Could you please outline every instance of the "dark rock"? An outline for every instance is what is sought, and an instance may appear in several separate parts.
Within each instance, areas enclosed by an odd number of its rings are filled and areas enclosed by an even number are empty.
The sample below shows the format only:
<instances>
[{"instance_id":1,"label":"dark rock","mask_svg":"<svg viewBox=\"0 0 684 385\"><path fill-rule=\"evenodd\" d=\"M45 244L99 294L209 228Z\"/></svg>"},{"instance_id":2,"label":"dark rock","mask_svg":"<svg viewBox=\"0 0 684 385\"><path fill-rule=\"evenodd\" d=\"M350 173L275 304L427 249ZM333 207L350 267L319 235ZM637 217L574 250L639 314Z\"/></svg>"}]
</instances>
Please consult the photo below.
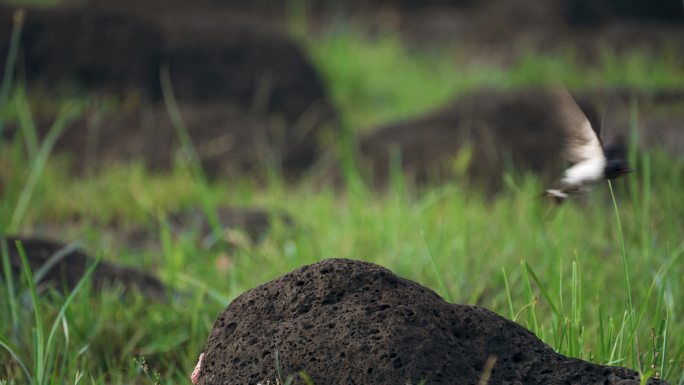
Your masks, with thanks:
<instances>
[{"instance_id":1,"label":"dark rock","mask_svg":"<svg viewBox=\"0 0 684 385\"><path fill-rule=\"evenodd\" d=\"M459 152L468 147L472 152L467 175L493 189L500 187L503 171L526 170L550 180L559 176L564 164L559 154L564 138L562 129L556 115L556 99L546 89L524 89L513 91L483 90L461 96L444 108L420 118L387 125L370 131L358 140L365 170L370 170L375 180L382 181L387 179L393 154L399 154L403 169L417 181L434 180L453 176L455 172L453 162ZM605 140L629 136L631 99L638 102L640 139L643 148L659 147L661 143L675 154L681 154L684 144L674 128L684 122L681 107L684 103L684 94L665 92L654 94L626 90L597 91L576 94L578 103L596 129L603 125Z\"/></svg>"},{"instance_id":2,"label":"dark rock","mask_svg":"<svg viewBox=\"0 0 684 385\"><path fill-rule=\"evenodd\" d=\"M302 268L247 292L235 299L217 320L206 344L199 374L199 384L254 384L288 377L304 370L316 384L415 384L423 380L428 384L478 384L488 357L496 357L489 384L530 384L639 385L639 374L628 369L599 365L559 355L524 328L483 308L446 303L435 293L413 282L401 278L377 265L352 260L332 259ZM658 380L649 380L649 384L666 384Z\"/></svg>"},{"instance_id":3,"label":"dark rock","mask_svg":"<svg viewBox=\"0 0 684 385\"><path fill-rule=\"evenodd\" d=\"M7 242L10 266L15 277L23 275L23 267L19 252L15 244L17 240L21 241L30 267L34 275L41 269L48 267L44 275L37 283L39 288L73 289L78 283L95 260L77 248L57 242L38 238L5 237L1 240ZM149 274L142 272L130 267L121 266L107 262L100 261L93 273L92 278L93 287L99 290L108 287L120 285L124 290L128 291L134 288L143 294L151 297L164 298L167 292L165 286L156 278Z\"/></svg>"}]
</instances>

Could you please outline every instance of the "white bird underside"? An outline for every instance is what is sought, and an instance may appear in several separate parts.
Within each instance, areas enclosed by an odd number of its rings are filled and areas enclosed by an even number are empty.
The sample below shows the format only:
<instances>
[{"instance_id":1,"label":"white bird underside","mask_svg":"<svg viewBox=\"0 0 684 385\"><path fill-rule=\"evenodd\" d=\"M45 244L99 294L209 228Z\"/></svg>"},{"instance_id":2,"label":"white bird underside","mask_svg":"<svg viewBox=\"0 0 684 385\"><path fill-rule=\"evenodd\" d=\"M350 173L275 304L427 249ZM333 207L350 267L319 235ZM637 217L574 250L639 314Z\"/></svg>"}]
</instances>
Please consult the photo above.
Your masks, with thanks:
<instances>
[{"instance_id":1,"label":"white bird underside","mask_svg":"<svg viewBox=\"0 0 684 385\"><path fill-rule=\"evenodd\" d=\"M546 194L561 200L567 197L569 193L579 190L585 185L602 180L605 176L604 172L607 161L602 145L597 134L584 114L565 89L558 89L556 94L558 103L560 124L565 134L565 143L562 156L573 164L565 173L560 182L559 188L547 190Z\"/></svg>"},{"instance_id":2,"label":"white bird underside","mask_svg":"<svg viewBox=\"0 0 684 385\"><path fill-rule=\"evenodd\" d=\"M567 169L564 176L561 181L562 187L573 188L578 188L586 184L595 182L603 179L605 166L606 166L606 160L604 156L603 158L592 159L578 163Z\"/></svg>"}]
</instances>

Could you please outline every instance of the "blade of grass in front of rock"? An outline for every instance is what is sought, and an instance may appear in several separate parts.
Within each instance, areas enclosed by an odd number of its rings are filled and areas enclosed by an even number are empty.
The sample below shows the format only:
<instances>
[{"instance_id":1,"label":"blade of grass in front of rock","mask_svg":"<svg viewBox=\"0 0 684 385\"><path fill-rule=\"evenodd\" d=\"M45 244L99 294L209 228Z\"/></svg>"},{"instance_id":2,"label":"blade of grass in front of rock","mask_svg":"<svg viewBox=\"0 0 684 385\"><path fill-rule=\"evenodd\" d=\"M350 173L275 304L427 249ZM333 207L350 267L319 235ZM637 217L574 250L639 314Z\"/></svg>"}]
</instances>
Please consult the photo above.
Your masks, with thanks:
<instances>
[{"instance_id":1,"label":"blade of grass in front of rock","mask_svg":"<svg viewBox=\"0 0 684 385\"><path fill-rule=\"evenodd\" d=\"M13 19L13 27L11 32L10 39L2 81L0 85L0 106L6 106L9 99L9 95L13 86L15 67L20 43L21 33L23 26L25 16L25 12L23 9L19 9L14 12ZM4 117L0 116L0 138L2 138L5 126L5 121Z\"/></svg>"},{"instance_id":2,"label":"blade of grass in front of rock","mask_svg":"<svg viewBox=\"0 0 684 385\"><path fill-rule=\"evenodd\" d=\"M28 178L20 194L16 203L10 220L5 230L9 233L18 231L25 216L27 210L30 204L37 184L42 175L51 152L55 144L70 121L80 113L79 108L69 105L67 105L58 116L47 134L35 159L30 162L30 170Z\"/></svg>"}]
</instances>

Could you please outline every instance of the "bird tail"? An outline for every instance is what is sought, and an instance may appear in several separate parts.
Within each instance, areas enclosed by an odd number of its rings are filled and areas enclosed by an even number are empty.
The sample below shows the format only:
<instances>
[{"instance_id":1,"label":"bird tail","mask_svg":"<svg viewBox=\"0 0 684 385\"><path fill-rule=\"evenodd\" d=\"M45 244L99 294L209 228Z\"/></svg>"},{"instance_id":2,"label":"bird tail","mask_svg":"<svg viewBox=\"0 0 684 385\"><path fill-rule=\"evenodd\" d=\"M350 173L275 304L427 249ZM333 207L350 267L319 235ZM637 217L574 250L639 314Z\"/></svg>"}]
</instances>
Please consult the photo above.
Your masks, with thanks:
<instances>
[{"instance_id":1,"label":"bird tail","mask_svg":"<svg viewBox=\"0 0 684 385\"><path fill-rule=\"evenodd\" d=\"M547 211L544 215L544 219L547 221L552 220L557 214L561 205L568 196L568 193L560 189L548 189L541 195L546 198L550 198L554 203Z\"/></svg>"},{"instance_id":2,"label":"bird tail","mask_svg":"<svg viewBox=\"0 0 684 385\"><path fill-rule=\"evenodd\" d=\"M560 204L561 203L568 197L568 193L566 191L559 189L547 189L543 194L543 196L551 198L556 204Z\"/></svg>"}]
</instances>

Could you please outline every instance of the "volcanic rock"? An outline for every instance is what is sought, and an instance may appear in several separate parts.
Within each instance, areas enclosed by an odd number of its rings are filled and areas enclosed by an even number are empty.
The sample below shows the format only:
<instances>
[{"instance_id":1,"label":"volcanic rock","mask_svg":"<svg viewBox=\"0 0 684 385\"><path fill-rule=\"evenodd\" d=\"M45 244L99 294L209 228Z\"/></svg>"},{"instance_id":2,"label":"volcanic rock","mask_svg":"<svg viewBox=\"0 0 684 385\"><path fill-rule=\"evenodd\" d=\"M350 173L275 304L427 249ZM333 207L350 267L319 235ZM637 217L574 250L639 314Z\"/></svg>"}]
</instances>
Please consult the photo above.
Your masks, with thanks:
<instances>
[{"instance_id":1,"label":"volcanic rock","mask_svg":"<svg viewBox=\"0 0 684 385\"><path fill-rule=\"evenodd\" d=\"M496 358L488 384L528 384L639 385L639 374L624 368L599 365L559 355L524 328L483 308L451 304L444 301L434 292L415 283L398 277L388 270L373 264L353 260L332 259L303 267L243 294L236 299L219 316L209 337L200 366L199 385L272 383L305 371L315 384L357 384L361 385L416 384L423 380L428 384L477 384L486 368L486 361ZM648 384L666 384L662 381L651 379Z\"/></svg>"},{"instance_id":2,"label":"volcanic rock","mask_svg":"<svg viewBox=\"0 0 684 385\"><path fill-rule=\"evenodd\" d=\"M10 267L16 278L23 274L23 265L15 241L21 241L30 267L34 275L34 279L39 278L37 284L39 288L73 289L83 277L85 273L95 260L76 247L49 240L35 238L5 237L1 240L7 243ZM128 291L134 288L144 295L163 299L167 292L163 283L153 276L130 267L122 266L100 260L92 275L92 282L94 287L99 290L108 287L120 285L124 290ZM37 275L38 271L43 271L42 276Z\"/></svg>"}]
</instances>

